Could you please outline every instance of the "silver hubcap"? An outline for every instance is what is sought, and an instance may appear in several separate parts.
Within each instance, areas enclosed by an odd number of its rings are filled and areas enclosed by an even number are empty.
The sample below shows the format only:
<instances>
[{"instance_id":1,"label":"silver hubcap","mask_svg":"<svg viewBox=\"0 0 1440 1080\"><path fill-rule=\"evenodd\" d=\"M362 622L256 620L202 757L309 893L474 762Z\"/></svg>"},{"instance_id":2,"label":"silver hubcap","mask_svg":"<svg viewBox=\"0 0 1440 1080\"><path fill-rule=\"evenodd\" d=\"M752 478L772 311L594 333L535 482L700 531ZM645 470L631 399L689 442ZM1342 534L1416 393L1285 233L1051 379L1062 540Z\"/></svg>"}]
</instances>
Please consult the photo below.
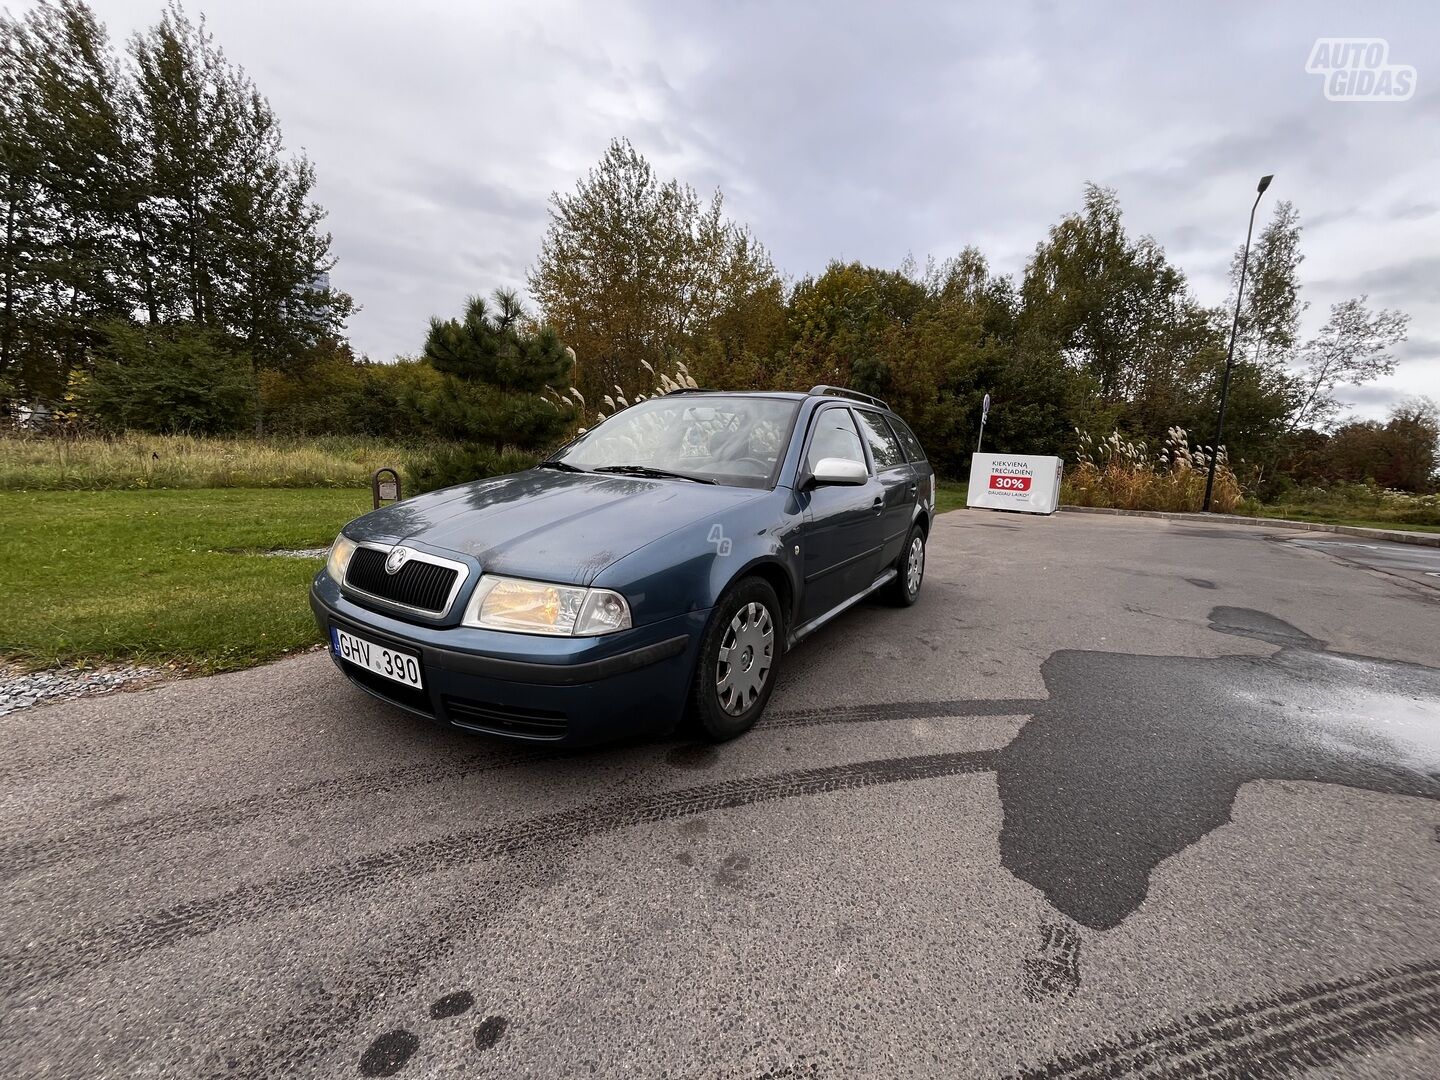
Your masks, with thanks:
<instances>
[{"instance_id":1,"label":"silver hubcap","mask_svg":"<svg viewBox=\"0 0 1440 1080\"><path fill-rule=\"evenodd\" d=\"M721 641L716 671L716 692L721 705L730 715L738 715L746 711L757 699L768 677L772 662L774 645L774 625L770 612L763 604L752 602L741 608L732 619Z\"/></svg>"},{"instance_id":2,"label":"silver hubcap","mask_svg":"<svg viewBox=\"0 0 1440 1080\"><path fill-rule=\"evenodd\" d=\"M906 574L907 588L911 595L917 593L922 580L925 554L923 540L917 536L912 541L908 554Z\"/></svg>"}]
</instances>

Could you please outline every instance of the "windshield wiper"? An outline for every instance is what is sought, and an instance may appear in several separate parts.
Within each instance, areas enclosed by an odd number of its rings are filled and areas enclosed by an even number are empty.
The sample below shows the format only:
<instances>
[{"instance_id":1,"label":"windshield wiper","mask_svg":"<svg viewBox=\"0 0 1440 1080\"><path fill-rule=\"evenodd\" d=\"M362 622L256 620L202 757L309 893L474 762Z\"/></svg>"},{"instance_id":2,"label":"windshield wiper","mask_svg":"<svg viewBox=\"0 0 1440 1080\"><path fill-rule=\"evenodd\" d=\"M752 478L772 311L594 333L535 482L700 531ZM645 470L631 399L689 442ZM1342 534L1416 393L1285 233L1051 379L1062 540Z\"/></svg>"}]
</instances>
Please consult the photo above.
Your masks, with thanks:
<instances>
[{"instance_id":1,"label":"windshield wiper","mask_svg":"<svg viewBox=\"0 0 1440 1080\"><path fill-rule=\"evenodd\" d=\"M536 468L548 468L571 472L582 472L586 471L561 460L557 459L546 459L537 463Z\"/></svg>"},{"instance_id":2,"label":"windshield wiper","mask_svg":"<svg viewBox=\"0 0 1440 1080\"><path fill-rule=\"evenodd\" d=\"M601 466L591 471L598 473L610 473L655 478L667 478L682 479L704 484L716 484L715 480L703 477L635 464L627 465Z\"/></svg>"}]
</instances>

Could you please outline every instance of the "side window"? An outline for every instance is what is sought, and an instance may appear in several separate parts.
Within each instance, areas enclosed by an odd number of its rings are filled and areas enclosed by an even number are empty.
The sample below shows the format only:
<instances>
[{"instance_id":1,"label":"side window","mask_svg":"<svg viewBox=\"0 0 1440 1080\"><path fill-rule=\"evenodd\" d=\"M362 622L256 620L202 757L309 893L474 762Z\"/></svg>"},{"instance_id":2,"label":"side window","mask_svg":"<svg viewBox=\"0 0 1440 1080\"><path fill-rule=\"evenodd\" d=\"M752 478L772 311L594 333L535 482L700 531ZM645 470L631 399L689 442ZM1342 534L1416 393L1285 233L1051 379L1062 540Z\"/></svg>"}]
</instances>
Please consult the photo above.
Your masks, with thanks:
<instances>
[{"instance_id":1,"label":"side window","mask_svg":"<svg viewBox=\"0 0 1440 1080\"><path fill-rule=\"evenodd\" d=\"M862 410L857 410L862 430L871 450L877 469L881 470L904 465L906 461L898 441L881 415Z\"/></svg>"},{"instance_id":2,"label":"side window","mask_svg":"<svg viewBox=\"0 0 1440 1080\"><path fill-rule=\"evenodd\" d=\"M911 462L918 462L926 460L926 456L922 447L909 427L897 417L887 417L889 424L901 442Z\"/></svg>"},{"instance_id":3,"label":"side window","mask_svg":"<svg viewBox=\"0 0 1440 1080\"><path fill-rule=\"evenodd\" d=\"M807 466L811 471L822 458L833 457L856 461L864 465L865 459L860 438L849 410L844 408L828 408L820 412L816 420L806 461Z\"/></svg>"}]
</instances>

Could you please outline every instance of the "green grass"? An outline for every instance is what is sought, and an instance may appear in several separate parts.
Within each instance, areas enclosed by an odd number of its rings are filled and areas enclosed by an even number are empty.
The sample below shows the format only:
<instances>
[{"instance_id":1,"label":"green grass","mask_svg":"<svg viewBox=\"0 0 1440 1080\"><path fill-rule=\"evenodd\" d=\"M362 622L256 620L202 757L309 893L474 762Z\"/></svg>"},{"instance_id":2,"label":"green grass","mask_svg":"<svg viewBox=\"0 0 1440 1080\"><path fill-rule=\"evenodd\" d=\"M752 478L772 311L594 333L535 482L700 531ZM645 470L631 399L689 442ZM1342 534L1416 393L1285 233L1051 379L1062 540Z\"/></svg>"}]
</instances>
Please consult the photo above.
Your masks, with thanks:
<instances>
[{"instance_id":1,"label":"green grass","mask_svg":"<svg viewBox=\"0 0 1440 1080\"><path fill-rule=\"evenodd\" d=\"M1440 525L1406 522L1383 517L1349 513L1334 506L1311 506L1287 504L1271 505L1248 505L1235 511L1252 516L1380 529L1436 533L1440 531Z\"/></svg>"},{"instance_id":2,"label":"green grass","mask_svg":"<svg viewBox=\"0 0 1440 1080\"><path fill-rule=\"evenodd\" d=\"M46 437L19 435L0 435L0 490L55 490L368 487L372 473L379 467L397 467L407 478L447 445L433 442L406 443L363 437L266 438L240 437L210 437L129 433L112 437Z\"/></svg>"},{"instance_id":3,"label":"green grass","mask_svg":"<svg viewBox=\"0 0 1440 1080\"><path fill-rule=\"evenodd\" d=\"M352 490L251 490L8 492L0 497L0 526L6 558L0 561L0 597L4 598L0 656L35 668L70 662L127 660L142 663L171 663L204 673L232 669L272 659L318 641L307 599L307 587L321 560L263 557L256 551L326 546L345 522L369 509L369 492Z\"/></svg>"},{"instance_id":4,"label":"green grass","mask_svg":"<svg viewBox=\"0 0 1440 1080\"><path fill-rule=\"evenodd\" d=\"M967 507L968 485L962 481L938 480L936 498L936 514Z\"/></svg>"}]
</instances>

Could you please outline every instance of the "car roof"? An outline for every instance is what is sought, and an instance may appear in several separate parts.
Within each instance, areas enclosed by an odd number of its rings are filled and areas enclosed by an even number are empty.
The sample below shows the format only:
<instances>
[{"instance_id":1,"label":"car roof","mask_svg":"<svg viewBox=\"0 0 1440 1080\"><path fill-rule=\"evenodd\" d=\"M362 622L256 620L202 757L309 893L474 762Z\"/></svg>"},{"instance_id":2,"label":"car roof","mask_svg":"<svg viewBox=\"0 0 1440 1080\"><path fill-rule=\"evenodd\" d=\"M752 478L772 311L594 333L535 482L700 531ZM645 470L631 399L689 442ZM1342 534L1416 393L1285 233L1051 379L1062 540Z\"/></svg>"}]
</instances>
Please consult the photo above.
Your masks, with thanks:
<instances>
[{"instance_id":1,"label":"car roof","mask_svg":"<svg viewBox=\"0 0 1440 1080\"><path fill-rule=\"evenodd\" d=\"M676 390L662 396L753 396L795 401L802 401L813 398L819 401L837 402L853 406L867 407L882 412L893 414L893 409L881 403L862 400L837 394L819 394L791 391L731 390L722 390L702 388Z\"/></svg>"}]
</instances>

